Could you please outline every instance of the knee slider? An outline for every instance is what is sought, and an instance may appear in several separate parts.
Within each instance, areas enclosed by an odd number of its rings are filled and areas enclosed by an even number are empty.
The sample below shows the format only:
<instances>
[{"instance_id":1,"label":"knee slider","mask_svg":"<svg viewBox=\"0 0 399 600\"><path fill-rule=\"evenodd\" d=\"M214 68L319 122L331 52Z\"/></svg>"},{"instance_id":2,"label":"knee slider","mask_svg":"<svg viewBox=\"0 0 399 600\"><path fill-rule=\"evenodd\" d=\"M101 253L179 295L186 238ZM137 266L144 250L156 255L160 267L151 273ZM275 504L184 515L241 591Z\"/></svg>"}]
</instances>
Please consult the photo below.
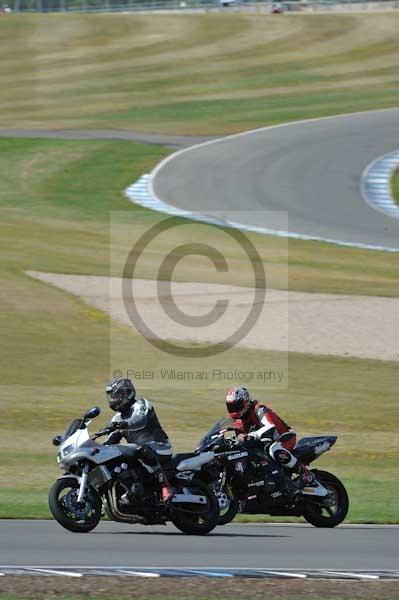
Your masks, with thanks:
<instances>
[{"instance_id":1,"label":"knee slider","mask_svg":"<svg viewBox=\"0 0 399 600\"><path fill-rule=\"evenodd\" d=\"M283 449L277 449L274 453L274 457L276 461L283 465L288 465L288 464L291 460L291 456L289 452L287 450Z\"/></svg>"},{"instance_id":2,"label":"knee slider","mask_svg":"<svg viewBox=\"0 0 399 600\"><path fill-rule=\"evenodd\" d=\"M291 453L280 444L277 442L271 445L269 452L272 458L277 462L283 466L289 468L295 467L297 460Z\"/></svg>"}]
</instances>

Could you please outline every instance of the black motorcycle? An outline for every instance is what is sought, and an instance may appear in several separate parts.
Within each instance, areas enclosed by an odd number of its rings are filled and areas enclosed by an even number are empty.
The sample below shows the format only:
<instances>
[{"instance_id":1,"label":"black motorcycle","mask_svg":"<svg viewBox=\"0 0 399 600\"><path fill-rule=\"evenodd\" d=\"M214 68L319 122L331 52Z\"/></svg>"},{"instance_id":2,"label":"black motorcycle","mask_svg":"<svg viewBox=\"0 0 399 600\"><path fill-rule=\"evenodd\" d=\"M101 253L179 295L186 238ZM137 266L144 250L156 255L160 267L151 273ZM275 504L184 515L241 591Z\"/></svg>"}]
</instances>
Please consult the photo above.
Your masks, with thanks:
<instances>
[{"instance_id":1,"label":"black motorcycle","mask_svg":"<svg viewBox=\"0 0 399 600\"><path fill-rule=\"evenodd\" d=\"M252 448L237 439L237 433L230 418L224 418L217 421L201 440L195 452L199 454L213 451L215 459L206 466L208 483L218 497L220 512L219 524L225 524L231 521L238 512L249 514L267 514L273 516L303 516L308 522L317 527L335 527L345 519L349 506L348 495L342 482L332 474L324 470L312 469L315 479L311 484L303 486L297 474L288 475L286 471L266 456L264 448L257 441ZM308 465L332 447L337 439L336 435L301 438L292 452L302 464Z\"/></svg>"},{"instance_id":2,"label":"black motorcycle","mask_svg":"<svg viewBox=\"0 0 399 600\"><path fill-rule=\"evenodd\" d=\"M74 532L89 532L96 527L105 511L111 520L127 523L139 523L144 525L163 524L170 521L181 531L187 534L207 534L218 524L219 514L218 502L212 490L197 475L201 470L202 466L213 460L213 452L197 453L192 459L180 460L178 456L163 465L163 469L174 491L171 500L165 504L160 497L160 481L154 477L154 469L143 460L142 448L134 444L103 445L94 441L99 437L110 433L111 429L104 429L89 437L88 422L100 414L100 409L96 407L87 411L83 418L73 420L64 434L53 437L53 444L59 448L57 460L64 473L51 487L49 493L49 505L54 518L65 528Z\"/></svg>"}]
</instances>

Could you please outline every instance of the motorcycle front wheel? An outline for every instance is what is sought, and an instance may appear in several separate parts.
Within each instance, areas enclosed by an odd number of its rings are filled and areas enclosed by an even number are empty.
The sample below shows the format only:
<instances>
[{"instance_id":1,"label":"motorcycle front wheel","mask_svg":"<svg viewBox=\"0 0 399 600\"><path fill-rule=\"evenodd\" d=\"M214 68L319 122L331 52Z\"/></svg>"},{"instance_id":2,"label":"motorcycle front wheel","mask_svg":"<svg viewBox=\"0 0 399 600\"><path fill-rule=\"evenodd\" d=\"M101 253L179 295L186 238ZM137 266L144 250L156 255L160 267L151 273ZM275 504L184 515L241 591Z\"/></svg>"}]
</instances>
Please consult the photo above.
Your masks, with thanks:
<instances>
[{"instance_id":1,"label":"motorcycle front wheel","mask_svg":"<svg viewBox=\"0 0 399 600\"><path fill-rule=\"evenodd\" d=\"M101 511L102 505L99 497L92 488L82 503L78 503L79 482L74 477L69 478L62 478L56 481L49 490L49 506L52 514L59 524L69 531L80 533L87 533L95 528L98 524L101 518Z\"/></svg>"},{"instance_id":2,"label":"motorcycle front wheel","mask_svg":"<svg viewBox=\"0 0 399 600\"><path fill-rule=\"evenodd\" d=\"M217 498L211 489L201 482L192 482L188 487L191 494L206 496L207 505L189 504L183 503L179 506L172 506L169 517L172 523L181 531L186 534L195 535L206 535L215 528L219 520L219 506Z\"/></svg>"},{"instance_id":3,"label":"motorcycle front wheel","mask_svg":"<svg viewBox=\"0 0 399 600\"><path fill-rule=\"evenodd\" d=\"M328 489L332 497L332 501L327 505L312 503L308 503L303 511L303 515L309 523L316 527L332 528L340 524L345 518L349 509L349 500L348 495L344 486L340 480L332 474L328 472L320 470L313 470L318 482Z\"/></svg>"}]
</instances>

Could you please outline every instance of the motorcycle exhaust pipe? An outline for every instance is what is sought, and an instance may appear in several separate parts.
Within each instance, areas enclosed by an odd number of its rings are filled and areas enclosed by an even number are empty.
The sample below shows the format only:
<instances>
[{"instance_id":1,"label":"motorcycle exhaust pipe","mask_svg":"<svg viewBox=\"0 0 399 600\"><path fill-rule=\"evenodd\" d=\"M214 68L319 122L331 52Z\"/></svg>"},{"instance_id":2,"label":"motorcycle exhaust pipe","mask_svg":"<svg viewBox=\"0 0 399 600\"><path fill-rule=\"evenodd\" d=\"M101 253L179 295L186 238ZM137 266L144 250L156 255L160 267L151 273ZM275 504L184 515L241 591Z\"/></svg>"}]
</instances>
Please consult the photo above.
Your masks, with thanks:
<instances>
[{"instance_id":1,"label":"motorcycle exhaust pipe","mask_svg":"<svg viewBox=\"0 0 399 600\"><path fill-rule=\"evenodd\" d=\"M148 524L148 520L146 518L139 515L131 516L125 514L120 511L117 507L116 486L114 485L111 490L108 490L107 495L107 502L109 511L111 516L115 521L128 523L133 524Z\"/></svg>"}]
</instances>

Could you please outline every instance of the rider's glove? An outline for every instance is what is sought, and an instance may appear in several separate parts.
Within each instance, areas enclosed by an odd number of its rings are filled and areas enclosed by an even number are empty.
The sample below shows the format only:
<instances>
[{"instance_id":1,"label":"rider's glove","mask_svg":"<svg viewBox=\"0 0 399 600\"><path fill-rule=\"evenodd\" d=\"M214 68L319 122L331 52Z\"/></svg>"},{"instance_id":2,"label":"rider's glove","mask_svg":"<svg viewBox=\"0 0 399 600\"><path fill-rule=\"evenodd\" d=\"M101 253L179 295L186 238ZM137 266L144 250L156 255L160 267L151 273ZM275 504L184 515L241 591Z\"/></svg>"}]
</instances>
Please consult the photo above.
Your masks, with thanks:
<instances>
[{"instance_id":1,"label":"rider's glove","mask_svg":"<svg viewBox=\"0 0 399 600\"><path fill-rule=\"evenodd\" d=\"M104 429L104 431L106 431L109 433L111 433L115 431L119 428L119 423L110 421L112 422L107 423L107 424Z\"/></svg>"}]
</instances>

